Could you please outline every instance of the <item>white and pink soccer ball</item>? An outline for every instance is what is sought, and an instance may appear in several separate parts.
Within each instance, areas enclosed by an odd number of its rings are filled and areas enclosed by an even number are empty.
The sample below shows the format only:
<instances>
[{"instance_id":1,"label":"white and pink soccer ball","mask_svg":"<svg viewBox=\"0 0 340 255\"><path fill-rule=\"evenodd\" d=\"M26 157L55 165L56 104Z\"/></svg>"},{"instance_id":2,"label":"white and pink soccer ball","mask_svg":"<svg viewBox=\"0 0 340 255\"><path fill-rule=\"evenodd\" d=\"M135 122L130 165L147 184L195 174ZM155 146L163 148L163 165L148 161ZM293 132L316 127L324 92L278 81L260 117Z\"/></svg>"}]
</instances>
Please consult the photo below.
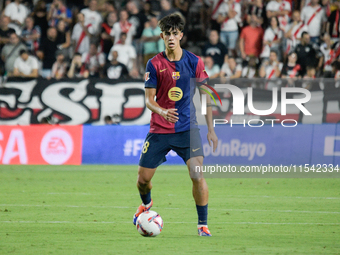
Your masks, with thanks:
<instances>
[{"instance_id":1,"label":"white and pink soccer ball","mask_svg":"<svg viewBox=\"0 0 340 255\"><path fill-rule=\"evenodd\" d=\"M137 219L136 226L138 231L142 236L149 237L154 237L158 235L159 235L162 230L163 226L163 221L161 217L157 212L153 211L146 211L139 215Z\"/></svg>"}]
</instances>

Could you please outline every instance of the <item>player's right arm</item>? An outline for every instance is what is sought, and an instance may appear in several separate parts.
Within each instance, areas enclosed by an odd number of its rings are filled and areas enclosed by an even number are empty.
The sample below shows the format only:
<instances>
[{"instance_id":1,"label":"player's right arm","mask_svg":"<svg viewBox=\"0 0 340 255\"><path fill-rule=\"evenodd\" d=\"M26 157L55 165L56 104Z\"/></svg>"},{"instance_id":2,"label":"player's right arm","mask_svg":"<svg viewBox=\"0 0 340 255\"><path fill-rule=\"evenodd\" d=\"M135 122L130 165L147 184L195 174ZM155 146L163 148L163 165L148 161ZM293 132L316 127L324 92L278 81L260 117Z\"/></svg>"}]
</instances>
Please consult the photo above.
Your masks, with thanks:
<instances>
[{"instance_id":1,"label":"player's right arm","mask_svg":"<svg viewBox=\"0 0 340 255\"><path fill-rule=\"evenodd\" d=\"M160 115L165 119L168 121L172 123L176 123L177 122L179 118L178 117L177 109L171 108L172 109L167 109L160 107L158 103L155 101L156 89L154 88L145 88L145 99L147 108L151 110L151 111Z\"/></svg>"},{"instance_id":2,"label":"player's right arm","mask_svg":"<svg viewBox=\"0 0 340 255\"><path fill-rule=\"evenodd\" d=\"M155 100L157 85L159 83L157 77L157 73L156 69L152 63L150 59L146 65L145 82L145 100L147 108L151 110L153 112L160 115L166 120L172 123L176 123L178 120L178 116L177 109L171 108L173 109L166 109L160 106Z\"/></svg>"}]
</instances>

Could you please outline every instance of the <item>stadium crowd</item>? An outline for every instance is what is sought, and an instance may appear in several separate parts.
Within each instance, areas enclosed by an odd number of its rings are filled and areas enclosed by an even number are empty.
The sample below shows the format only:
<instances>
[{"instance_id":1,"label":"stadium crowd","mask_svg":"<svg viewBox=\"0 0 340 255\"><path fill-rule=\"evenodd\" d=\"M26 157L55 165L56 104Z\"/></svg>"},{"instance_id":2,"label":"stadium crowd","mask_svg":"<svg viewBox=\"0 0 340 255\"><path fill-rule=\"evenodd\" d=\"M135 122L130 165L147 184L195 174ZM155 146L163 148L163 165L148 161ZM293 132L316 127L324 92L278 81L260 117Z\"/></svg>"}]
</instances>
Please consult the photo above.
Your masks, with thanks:
<instances>
[{"instance_id":1,"label":"stadium crowd","mask_svg":"<svg viewBox=\"0 0 340 255\"><path fill-rule=\"evenodd\" d=\"M211 78L217 78L222 80L238 78L257 78L274 79L278 78L305 79L325 78L340 79L340 0L302 0L298 1L286 0L151 0L101 0L76 0L72 1L56 0L16 0L12 2L7 0L2 7L0 25L0 42L1 58L0 71L2 75L17 77L69 78L106 77L110 79L129 78L143 78L146 61L164 49L164 44L159 35L161 31L157 24L160 19L172 13L180 13L186 20L184 36L181 42L183 48L193 52L203 58L207 72Z\"/></svg>"}]
</instances>

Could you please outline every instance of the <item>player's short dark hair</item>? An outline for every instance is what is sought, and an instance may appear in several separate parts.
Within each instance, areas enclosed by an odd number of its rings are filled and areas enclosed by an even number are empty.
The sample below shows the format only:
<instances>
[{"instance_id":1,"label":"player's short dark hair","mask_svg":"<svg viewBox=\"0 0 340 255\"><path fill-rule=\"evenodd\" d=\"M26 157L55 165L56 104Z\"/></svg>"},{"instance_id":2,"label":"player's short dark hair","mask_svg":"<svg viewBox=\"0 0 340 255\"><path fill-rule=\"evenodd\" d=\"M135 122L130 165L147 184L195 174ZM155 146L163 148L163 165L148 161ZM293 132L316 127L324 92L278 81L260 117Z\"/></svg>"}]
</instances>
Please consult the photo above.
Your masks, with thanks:
<instances>
[{"instance_id":1,"label":"player's short dark hair","mask_svg":"<svg viewBox=\"0 0 340 255\"><path fill-rule=\"evenodd\" d=\"M175 13L176 14L173 14L166 16L159 21L159 26L162 32L168 32L172 30L177 30L182 31L184 30L185 22L183 18L179 14Z\"/></svg>"}]
</instances>

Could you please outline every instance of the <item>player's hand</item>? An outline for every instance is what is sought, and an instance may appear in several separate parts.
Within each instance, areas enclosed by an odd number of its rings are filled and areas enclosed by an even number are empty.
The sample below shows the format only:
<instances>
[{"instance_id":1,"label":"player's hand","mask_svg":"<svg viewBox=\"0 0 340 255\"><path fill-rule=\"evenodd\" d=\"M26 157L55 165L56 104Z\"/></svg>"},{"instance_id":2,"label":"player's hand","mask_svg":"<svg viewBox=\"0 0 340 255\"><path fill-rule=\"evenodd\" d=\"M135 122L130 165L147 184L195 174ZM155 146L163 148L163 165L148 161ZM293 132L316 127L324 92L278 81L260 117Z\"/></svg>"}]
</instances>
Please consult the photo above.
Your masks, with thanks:
<instances>
[{"instance_id":1,"label":"player's hand","mask_svg":"<svg viewBox=\"0 0 340 255\"><path fill-rule=\"evenodd\" d=\"M215 152L217 148L218 143L218 139L217 136L214 131L209 131L207 135L207 139L210 146L212 146L211 141L213 144L213 152Z\"/></svg>"},{"instance_id":2,"label":"player's hand","mask_svg":"<svg viewBox=\"0 0 340 255\"><path fill-rule=\"evenodd\" d=\"M177 122L179 118L178 117L177 109L173 108L165 110L164 109L161 113L161 116L165 118L168 121L172 123L176 123Z\"/></svg>"}]
</instances>

